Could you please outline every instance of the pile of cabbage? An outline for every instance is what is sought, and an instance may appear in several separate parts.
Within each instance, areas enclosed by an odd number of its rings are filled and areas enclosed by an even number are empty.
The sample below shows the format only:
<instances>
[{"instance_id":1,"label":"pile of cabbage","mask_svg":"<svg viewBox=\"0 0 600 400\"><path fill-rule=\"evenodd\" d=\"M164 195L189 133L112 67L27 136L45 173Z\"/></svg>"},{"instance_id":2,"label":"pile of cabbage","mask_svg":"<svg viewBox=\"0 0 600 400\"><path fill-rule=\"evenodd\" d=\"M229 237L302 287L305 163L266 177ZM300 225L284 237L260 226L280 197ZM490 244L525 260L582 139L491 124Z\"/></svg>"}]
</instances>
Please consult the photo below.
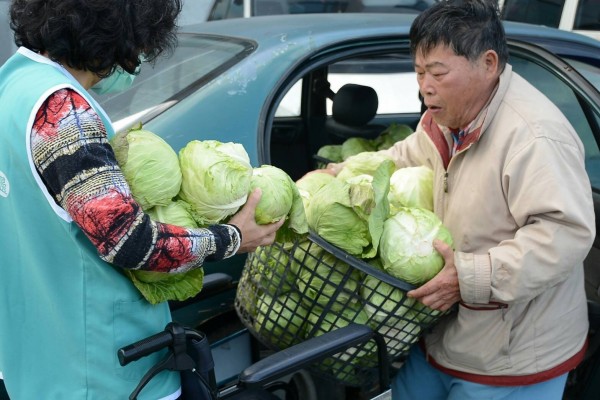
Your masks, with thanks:
<instances>
[{"instance_id":1,"label":"pile of cabbage","mask_svg":"<svg viewBox=\"0 0 600 400\"><path fill-rule=\"evenodd\" d=\"M350 257L366 263L373 269L414 286L420 286L436 275L444 265L444 259L433 247L433 239L439 239L453 247L453 241L450 233L433 211L433 171L425 166L397 168L392 160L382 153L367 151L347 158L343 168L336 177L324 172L311 172L296 182L304 207L309 230L344 252L346 257L336 257L312 241L304 238L294 243L279 241L268 248L260 248L245 266L254 290L238 290L238 297L254 292L258 298L246 298L245 304L258 303L254 328L281 348L352 322L367 324L384 335L391 357L404 352L417 340L423 326L432 322L441 314L406 296L405 291L370 274L362 272L346 263ZM374 348L367 348L351 356L352 365L373 359ZM347 360L348 354L339 359L334 364Z\"/></svg>"},{"instance_id":2,"label":"pile of cabbage","mask_svg":"<svg viewBox=\"0 0 600 400\"><path fill-rule=\"evenodd\" d=\"M409 125L393 123L383 131L383 132L373 139L369 139L360 137L353 137L346 139L342 144L330 144L322 146L317 152L317 156L329 162L340 162L345 160L354 155L364 152L371 152L389 148L395 143L404 139L414 132Z\"/></svg>"},{"instance_id":3,"label":"pile of cabbage","mask_svg":"<svg viewBox=\"0 0 600 400\"><path fill-rule=\"evenodd\" d=\"M303 204L295 183L283 170L268 164L253 168L248 155L242 144L230 142L225 143L214 140L191 140L177 153L166 141L140 125L114 136L110 142L120 167L135 199L146 213L155 221L191 228L202 228L213 224L226 223L245 203L250 193L256 188L261 188L262 196L257 206L255 217L258 224L266 224L287 219L278 233L279 240L293 240L296 235L307 233L307 228ZM183 300L195 296L202 288L204 273L202 267L175 273L167 273L139 270L125 270L137 288L150 303L154 304L169 300Z\"/></svg>"}]
</instances>

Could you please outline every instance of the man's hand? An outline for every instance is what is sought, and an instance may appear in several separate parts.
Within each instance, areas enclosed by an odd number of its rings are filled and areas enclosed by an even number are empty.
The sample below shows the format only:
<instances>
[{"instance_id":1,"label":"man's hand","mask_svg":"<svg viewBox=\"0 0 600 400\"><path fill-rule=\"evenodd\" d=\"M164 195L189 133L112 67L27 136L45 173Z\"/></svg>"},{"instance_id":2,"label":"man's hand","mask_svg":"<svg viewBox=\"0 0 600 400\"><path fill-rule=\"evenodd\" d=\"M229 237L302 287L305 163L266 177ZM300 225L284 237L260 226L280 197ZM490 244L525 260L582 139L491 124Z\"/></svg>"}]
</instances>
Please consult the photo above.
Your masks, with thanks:
<instances>
[{"instance_id":1,"label":"man's hand","mask_svg":"<svg viewBox=\"0 0 600 400\"><path fill-rule=\"evenodd\" d=\"M458 275L454 262L454 253L451 247L441 240L436 239L433 243L434 248L442 255L445 261L445 265L439 273L429 281L420 287L407 293L409 297L414 298L430 308L438 310L445 311L461 300Z\"/></svg>"},{"instance_id":2,"label":"man's hand","mask_svg":"<svg viewBox=\"0 0 600 400\"><path fill-rule=\"evenodd\" d=\"M252 252L259 246L264 246L272 244L275 240L276 232L285 222L285 217L279 221L271 224L261 225L257 224L255 218L255 213L256 207L262 195L261 191L258 187L249 195L245 204L239 212L232 217L229 223L238 227L241 231L242 239L238 253Z\"/></svg>"}]
</instances>

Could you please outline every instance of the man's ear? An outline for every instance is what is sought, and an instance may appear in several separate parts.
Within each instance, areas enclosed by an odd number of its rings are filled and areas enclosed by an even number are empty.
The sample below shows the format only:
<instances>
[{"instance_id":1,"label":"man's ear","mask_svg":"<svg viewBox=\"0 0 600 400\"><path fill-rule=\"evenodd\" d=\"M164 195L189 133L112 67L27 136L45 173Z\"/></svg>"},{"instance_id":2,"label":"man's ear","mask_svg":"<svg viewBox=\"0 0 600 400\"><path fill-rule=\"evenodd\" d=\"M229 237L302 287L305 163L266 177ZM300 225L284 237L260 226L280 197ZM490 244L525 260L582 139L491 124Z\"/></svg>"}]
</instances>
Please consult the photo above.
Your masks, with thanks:
<instances>
[{"instance_id":1,"label":"man's ear","mask_svg":"<svg viewBox=\"0 0 600 400\"><path fill-rule=\"evenodd\" d=\"M493 50L487 50L484 54L484 62L486 66L487 72L493 75L496 75L499 71L499 61L498 54Z\"/></svg>"}]
</instances>

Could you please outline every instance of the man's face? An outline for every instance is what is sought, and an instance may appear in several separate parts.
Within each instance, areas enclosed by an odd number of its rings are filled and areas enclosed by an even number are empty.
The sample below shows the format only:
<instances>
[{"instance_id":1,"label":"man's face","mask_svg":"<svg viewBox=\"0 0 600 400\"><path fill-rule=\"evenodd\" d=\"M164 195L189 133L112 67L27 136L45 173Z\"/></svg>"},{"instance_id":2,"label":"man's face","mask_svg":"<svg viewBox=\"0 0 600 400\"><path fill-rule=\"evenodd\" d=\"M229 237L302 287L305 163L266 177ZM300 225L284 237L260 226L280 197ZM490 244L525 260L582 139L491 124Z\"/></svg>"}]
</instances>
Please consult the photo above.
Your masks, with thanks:
<instances>
[{"instance_id":1,"label":"man's face","mask_svg":"<svg viewBox=\"0 0 600 400\"><path fill-rule=\"evenodd\" d=\"M424 102L436 123L451 128L464 128L474 119L486 103L496 83L497 58L494 51L485 52L477 61L473 62L462 56L457 56L448 46L440 45L431 50L426 56L421 52L417 52L415 59L415 69L421 94L424 98Z\"/></svg>"}]
</instances>

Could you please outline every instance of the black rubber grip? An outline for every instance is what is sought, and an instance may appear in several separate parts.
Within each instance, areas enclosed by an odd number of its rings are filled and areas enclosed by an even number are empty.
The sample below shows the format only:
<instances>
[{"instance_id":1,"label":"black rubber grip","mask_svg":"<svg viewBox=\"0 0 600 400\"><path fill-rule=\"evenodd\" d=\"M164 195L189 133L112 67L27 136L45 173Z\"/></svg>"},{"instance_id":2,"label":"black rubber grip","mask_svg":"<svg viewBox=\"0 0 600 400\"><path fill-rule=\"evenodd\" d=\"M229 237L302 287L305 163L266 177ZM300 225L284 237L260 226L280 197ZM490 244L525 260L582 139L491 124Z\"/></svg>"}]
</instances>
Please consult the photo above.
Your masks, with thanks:
<instances>
[{"instance_id":1,"label":"black rubber grip","mask_svg":"<svg viewBox=\"0 0 600 400\"><path fill-rule=\"evenodd\" d=\"M126 346L118 350L118 357L121 366L124 366L133 361L135 361L141 358L166 347L172 345L173 337L170 331L164 331Z\"/></svg>"}]
</instances>

